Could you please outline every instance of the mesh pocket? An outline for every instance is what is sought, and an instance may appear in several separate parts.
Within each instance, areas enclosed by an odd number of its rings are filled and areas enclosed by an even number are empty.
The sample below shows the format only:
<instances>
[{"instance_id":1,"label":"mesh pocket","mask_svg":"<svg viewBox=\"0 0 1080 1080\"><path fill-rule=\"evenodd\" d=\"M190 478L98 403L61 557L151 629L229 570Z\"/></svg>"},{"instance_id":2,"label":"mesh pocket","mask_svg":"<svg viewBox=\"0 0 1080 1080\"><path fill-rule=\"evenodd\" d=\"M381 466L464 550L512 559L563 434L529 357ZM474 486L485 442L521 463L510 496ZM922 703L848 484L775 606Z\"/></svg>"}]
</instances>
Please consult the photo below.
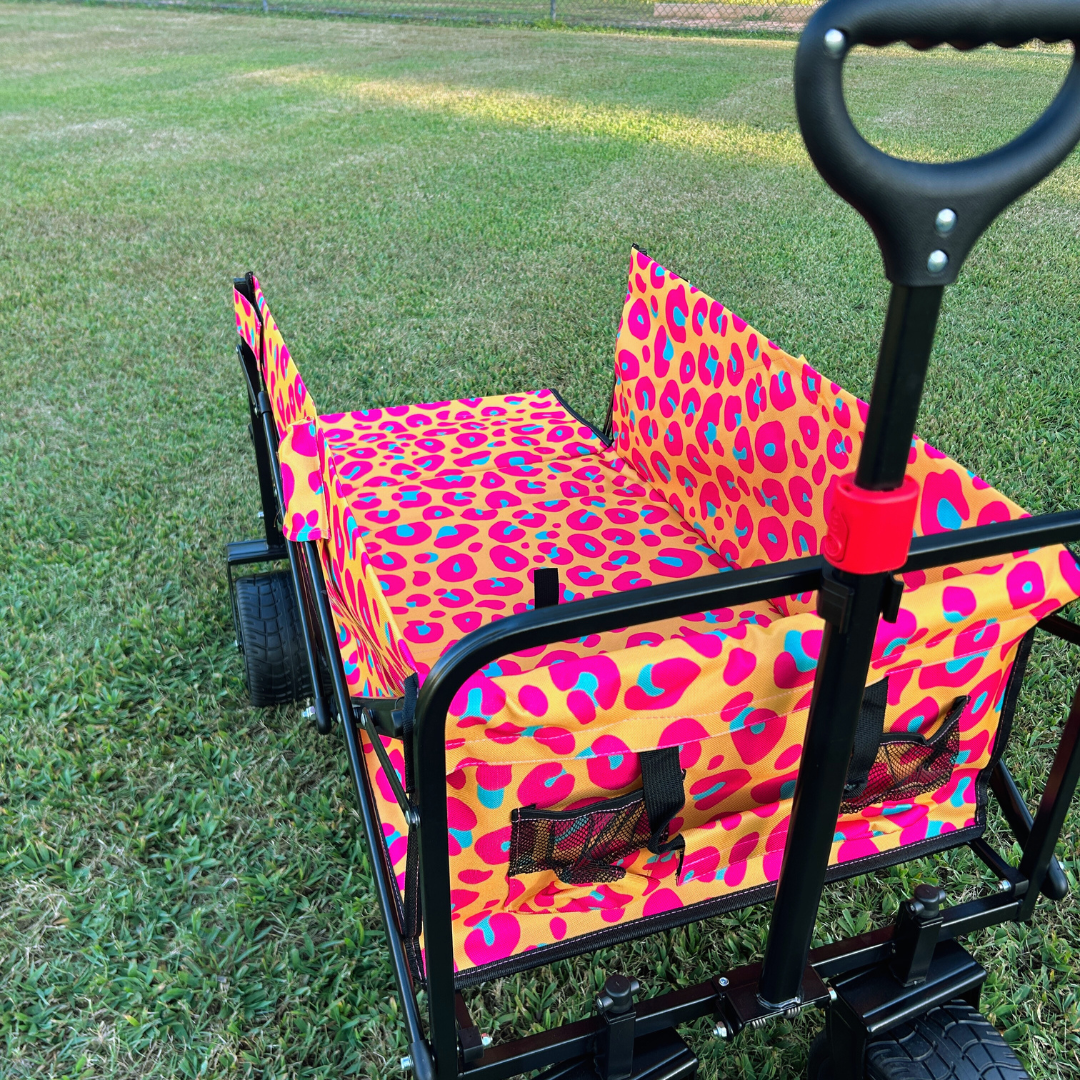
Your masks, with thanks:
<instances>
[{"instance_id":1,"label":"mesh pocket","mask_svg":"<svg viewBox=\"0 0 1080 1080\"><path fill-rule=\"evenodd\" d=\"M882 738L865 787L858 796L844 801L841 806L842 813L853 813L886 800L893 801L906 800L938 789L948 782L959 751L960 734L959 721L968 700L967 696L957 699L936 733L929 739L916 735L885 734Z\"/></svg>"},{"instance_id":2,"label":"mesh pocket","mask_svg":"<svg viewBox=\"0 0 1080 1080\"><path fill-rule=\"evenodd\" d=\"M613 864L647 846L652 836L643 789L627 795L593 804L580 810L570 811L545 811L527 807L514 810L511 815L512 827L509 874L513 876L551 870L564 884L575 885L618 881L625 875L624 869Z\"/></svg>"}]
</instances>

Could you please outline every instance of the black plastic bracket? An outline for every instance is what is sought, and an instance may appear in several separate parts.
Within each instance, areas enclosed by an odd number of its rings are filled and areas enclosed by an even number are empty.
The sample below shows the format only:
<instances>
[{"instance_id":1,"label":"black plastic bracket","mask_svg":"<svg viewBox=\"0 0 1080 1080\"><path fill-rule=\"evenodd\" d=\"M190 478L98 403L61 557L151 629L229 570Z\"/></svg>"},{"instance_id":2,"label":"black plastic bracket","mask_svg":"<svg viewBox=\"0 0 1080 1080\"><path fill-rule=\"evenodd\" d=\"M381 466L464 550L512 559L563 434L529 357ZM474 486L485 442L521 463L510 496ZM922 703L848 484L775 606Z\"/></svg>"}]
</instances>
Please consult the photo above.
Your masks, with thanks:
<instances>
[{"instance_id":1,"label":"black plastic bracket","mask_svg":"<svg viewBox=\"0 0 1080 1080\"><path fill-rule=\"evenodd\" d=\"M944 890L932 884L921 884L916 887L914 897L901 905L896 922L893 937L895 952L891 965L892 973L905 988L920 985L926 981L927 973L936 948L943 920L941 911L945 898Z\"/></svg>"},{"instance_id":2,"label":"black plastic bracket","mask_svg":"<svg viewBox=\"0 0 1080 1080\"><path fill-rule=\"evenodd\" d=\"M633 1075L634 1061L636 1016L634 1006L634 996L640 989L639 980L616 974L609 977L596 1001L597 1010L604 1022L604 1026L597 1035L596 1072L601 1080L628 1080Z\"/></svg>"},{"instance_id":3,"label":"black plastic bracket","mask_svg":"<svg viewBox=\"0 0 1080 1080\"><path fill-rule=\"evenodd\" d=\"M851 605L854 594L851 588L830 575L830 571L826 569L823 574L818 596L818 614L834 626L839 633L844 633L847 629Z\"/></svg>"},{"instance_id":4,"label":"black plastic bracket","mask_svg":"<svg viewBox=\"0 0 1080 1080\"><path fill-rule=\"evenodd\" d=\"M888 1030L945 1002L963 998L976 1008L986 972L967 951L954 941L946 941L938 944L927 967L923 981L915 986L903 987L894 975L889 964L884 964L834 982L835 999L828 1013L827 1028L833 1080L863 1080L866 1047L871 1038Z\"/></svg>"},{"instance_id":5,"label":"black plastic bracket","mask_svg":"<svg viewBox=\"0 0 1080 1080\"><path fill-rule=\"evenodd\" d=\"M894 575L890 575L886 580L883 588L882 609L882 619L886 622L891 624L897 622L904 589L904 581Z\"/></svg>"},{"instance_id":6,"label":"black plastic bracket","mask_svg":"<svg viewBox=\"0 0 1080 1080\"><path fill-rule=\"evenodd\" d=\"M472 1020L465 1002L461 994L457 993L455 997L455 1011L458 1028L458 1039L462 1062L466 1067L480 1060L484 1053L483 1036Z\"/></svg>"}]
</instances>

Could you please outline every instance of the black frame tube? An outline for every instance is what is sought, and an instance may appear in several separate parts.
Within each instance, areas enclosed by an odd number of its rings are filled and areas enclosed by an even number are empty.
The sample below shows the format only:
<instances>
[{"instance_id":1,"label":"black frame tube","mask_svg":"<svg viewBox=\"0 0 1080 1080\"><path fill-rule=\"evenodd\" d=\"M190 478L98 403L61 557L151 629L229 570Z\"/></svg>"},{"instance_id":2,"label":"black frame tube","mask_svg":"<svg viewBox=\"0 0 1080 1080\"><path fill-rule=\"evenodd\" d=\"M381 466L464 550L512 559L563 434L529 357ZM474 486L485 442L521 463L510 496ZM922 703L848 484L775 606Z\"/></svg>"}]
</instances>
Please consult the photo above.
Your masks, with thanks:
<instances>
[{"instance_id":1,"label":"black frame tube","mask_svg":"<svg viewBox=\"0 0 1080 1080\"><path fill-rule=\"evenodd\" d=\"M759 999L777 1007L798 1002L841 803L888 573L857 575L827 567L823 579L832 581L840 595L847 593L847 610L826 620L786 840L759 988ZM857 487L872 490L892 490L903 484L943 290L940 286L916 288L892 287L856 478Z\"/></svg>"},{"instance_id":2,"label":"black frame tube","mask_svg":"<svg viewBox=\"0 0 1080 1080\"><path fill-rule=\"evenodd\" d=\"M302 636L312 684L312 697L317 728L321 734L327 734L331 728L331 719L328 706L320 684L318 657L314 642L301 579L301 571L294 543L286 539L278 529L278 535L286 550L296 597ZM253 416L257 412L262 428L267 459L272 478L272 490L283 517L285 502L277 453L277 435L269 397L264 390L260 390L255 401L251 406Z\"/></svg>"},{"instance_id":3,"label":"black frame tube","mask_svg":"<svg viewBox=\"0 0 1080 1080\"><path fill-rule=\"evenodd\" d=\"M385 863L380 857L381 831L377 828L363 778L363 757L352 711L351 701L339 652L336 647L336 637L318 550L314 541L306 541L301 545L308 568L314 582L317 608L324 644L330 657L331 677L344 732L351 773L360 809L385 932L390 948L391 960L409 1033L410 1051L415 1075L421 1080L429 1080L433 1076L428 1049L423 1034L402 939L391 914L397 907L392 891L397 885L387 879Z\"/></svg>"},{"instance_id":4,"label":"black frame tube","mask_svg":"<svg viewBox=\"0 0 1080 1080\"><path fill-rule=\"evenodd\" d=\"M1080 776L1080 687L1074 696L1071 708L1049 774L1021 861L1020 873L1031 882L1028 894L1024 897L1018 917L1022 920L1030 918L1046 877L1062 827Z\"/></svg>"},{"instance_id":5,"label":"black frame tube","mask_svg":"<svg viewBox=\"0 0 1080 1080\"><path fill-rule=\"evenodd\" d=\"M318 664L307 616L300 576L306 571L310 581L338 712L342 720L351 774L361 813L382 919L408 1030L413 1069L419 1080L432 1080L430 1056L424 1037L401 935L391 918L396 883L389 880L384 861L380 858L381 832L377 829L363 776L363 759L353 717L351 699L346 682L318 549L312 540L299 544L282 538L288 553L312 682L317 720L321 721L326 712L320 689ZM258 390L254 402L250 400L251 385L249 376L249 404L261 421L263 442L278 508L283 516L285 503L277 451L277 436L270 399L265 390Z\"/></svg>"}]
</instances>

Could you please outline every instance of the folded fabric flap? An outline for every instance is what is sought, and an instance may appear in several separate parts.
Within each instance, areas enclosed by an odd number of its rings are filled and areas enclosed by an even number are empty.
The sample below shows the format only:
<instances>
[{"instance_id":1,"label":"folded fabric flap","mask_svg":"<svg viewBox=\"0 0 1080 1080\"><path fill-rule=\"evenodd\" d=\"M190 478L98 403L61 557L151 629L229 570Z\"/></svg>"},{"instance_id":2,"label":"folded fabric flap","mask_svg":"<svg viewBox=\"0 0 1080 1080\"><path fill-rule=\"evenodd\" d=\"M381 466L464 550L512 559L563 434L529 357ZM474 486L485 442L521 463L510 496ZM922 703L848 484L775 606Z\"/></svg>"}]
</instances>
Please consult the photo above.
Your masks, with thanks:
<instances>
[{"instance_id":1,"label":"folded fabric flap","mask_svg":"<svg viewBox=\"0 0 1080 1080\"><path fill-rule=\"evenodd\" d=\"M327 503L318 421L305 419L288 426L278 448L283 490L286 506L282 530L287 539L294 541L325 540L330 538L330 519Z\"/></svg>"}]
</instances>

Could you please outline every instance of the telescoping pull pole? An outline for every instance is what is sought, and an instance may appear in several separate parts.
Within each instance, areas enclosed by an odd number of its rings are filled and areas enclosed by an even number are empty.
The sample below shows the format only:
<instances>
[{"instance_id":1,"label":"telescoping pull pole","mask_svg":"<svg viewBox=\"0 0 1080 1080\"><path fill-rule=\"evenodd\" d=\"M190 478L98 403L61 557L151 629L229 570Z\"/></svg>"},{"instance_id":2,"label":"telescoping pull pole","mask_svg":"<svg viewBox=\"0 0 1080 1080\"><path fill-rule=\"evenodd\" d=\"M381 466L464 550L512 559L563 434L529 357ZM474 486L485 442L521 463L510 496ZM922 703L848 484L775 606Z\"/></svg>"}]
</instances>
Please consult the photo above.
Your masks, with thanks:
<instances>
[{"instance_id":1,"label":"telescoping pull pole","mask_svg":"<svg viewBox=\"0 0 1080 1080\"><path fill-rule=\"evenodd\" d=\"M893 578L886 569L857 573L834 566L829 550L818 607L826 621L782 866L759 989L762 1002L781 1007L798 999L846 780L878 623ZM859 467L854 479L856 509L861 492L899 492L902 513L878 527L903 530L896 542L906 556L915 507L905 471L935 329L943 288L895 286L891 295ZM834 561L864 567L874 564L858 561L876 555L890 540L858 520L830 521L830 537L847 544L843 552L832 551ZM872 495L860 504L874 512L875 501L895 504L898 500L875 500ZM886 562L903 565L903 555Z\"/></svg>"},{"instance_id":2,"label":"telescoping pull pole","mask_svg":"<svg viewBox=\"0 0 1080 1080\"><path fill-rule=\"evenodd\" d=\"M900 590L891 573L905 564L919 489L905 473L944 286L953 282L977 238L1004 208L1051 172L1080 141L1080 66L1076 57L1054 101L1029 129L1003 147L971 160L941 164L897 160L867 143L852 124L843 96L843 63L852 47L907 41L921 49L947 42L965 50L990 42L1013 47L1031 39L1080 42L1080 2L1071 0L865 0L829 0L808 20L795 57L795 99L800 128L810 156L826 182L865 218L875 234L892 289L857 472L835 485L822 552L826 564L817 605L826 622L759 991L762 1004L781 1008L798 999L840 807L879 616L895 617Z\"/></svg>"}]
</instances>

